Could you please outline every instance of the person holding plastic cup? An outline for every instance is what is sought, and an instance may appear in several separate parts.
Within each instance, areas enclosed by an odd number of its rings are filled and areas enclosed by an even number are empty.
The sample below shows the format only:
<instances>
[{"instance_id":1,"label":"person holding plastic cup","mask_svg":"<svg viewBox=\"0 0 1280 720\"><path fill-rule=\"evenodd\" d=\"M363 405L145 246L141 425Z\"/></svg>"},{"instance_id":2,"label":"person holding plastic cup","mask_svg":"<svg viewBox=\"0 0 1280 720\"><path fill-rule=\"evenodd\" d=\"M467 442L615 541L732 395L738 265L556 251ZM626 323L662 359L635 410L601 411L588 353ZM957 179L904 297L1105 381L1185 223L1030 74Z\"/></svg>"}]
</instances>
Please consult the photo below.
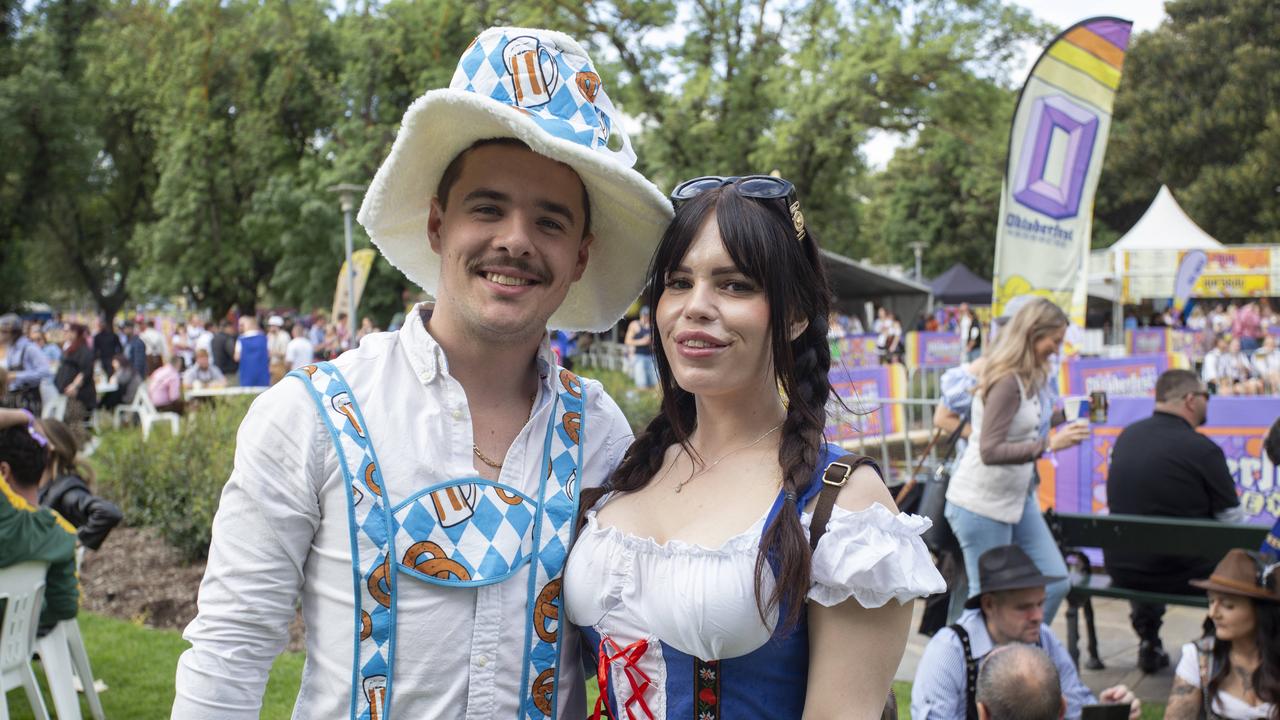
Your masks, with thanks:
<instances>
[{"instance_id":1,"label":"person holding plastic cup","mask_svg":"<svg viewBox=\"0 0 1280 720\"><path fill-rule=\"evenodd\" d=\"M1065 578L1048 584L1044 620L1049 623L1069 588L1066 566L1040 511L1035 495L1034 462L1045 453L1073 447L1089 436L1088 424L1072 423L1049 435L1047 427L1062 422L1062 415L1053 413L1051 395L1044 391L1049 380L1053 356L1059 351L1068 327L1067 314L1047 299L1036 297L1024 302L1001 333L986 360L972 404L970 441L949 483L945 515L959 540L965 559L972 597L978 593L978 558L989 548L1015 543L1024 549L1044 575Z\"/></svg>"}]
</instances>

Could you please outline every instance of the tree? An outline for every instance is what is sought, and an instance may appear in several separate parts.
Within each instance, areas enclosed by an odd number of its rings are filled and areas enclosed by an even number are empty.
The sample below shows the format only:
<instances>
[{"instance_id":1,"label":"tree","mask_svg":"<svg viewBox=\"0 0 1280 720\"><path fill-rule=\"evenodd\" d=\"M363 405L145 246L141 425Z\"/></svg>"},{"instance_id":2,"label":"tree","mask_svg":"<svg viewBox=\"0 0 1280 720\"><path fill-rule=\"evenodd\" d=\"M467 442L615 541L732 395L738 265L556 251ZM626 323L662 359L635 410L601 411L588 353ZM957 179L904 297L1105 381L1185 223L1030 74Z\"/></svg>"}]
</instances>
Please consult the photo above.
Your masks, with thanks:
<instances>
[{"instance_id":1,"label":"tree","mask_svg":"<svg viewBox=\"0 0 1280 720\"><path fill-rule=\"evenodd\" d=\"M147 288L158 292L183 293L219 316L234 306L252 313L261 292L283 259L279 238L262 230L288 222L291 203L275 207L272 201L286 197L274 190L296 183L300 160L316 153L339 109L333 88L338 72L338 52L321 2L259 3L199 0L178 5L170 11L164 50L152 59L151 74L161 79L156 90L156 118L160 131L158 161L161 170L155 200L160 219L139 239L144 261L148 266Z\"/></svg>"},{"instance_id":2,"label":"tree","mask_svg":"<svg viewBox=\"0 0 1280 720\"><path fill-rule=\"evenodd\" d=\"M1280 129L1280 6L1268 0L1175 0L1166 4L1167 20L1155 30L1135 37L1126 59L1124 75L1117 98L1111 139L1097 197L1097 215L1106 241L1133 226L1164 183L1169 186L1184 209L1205 230L1223 243L1280 243Z\"/></svg>"}]
</instances>

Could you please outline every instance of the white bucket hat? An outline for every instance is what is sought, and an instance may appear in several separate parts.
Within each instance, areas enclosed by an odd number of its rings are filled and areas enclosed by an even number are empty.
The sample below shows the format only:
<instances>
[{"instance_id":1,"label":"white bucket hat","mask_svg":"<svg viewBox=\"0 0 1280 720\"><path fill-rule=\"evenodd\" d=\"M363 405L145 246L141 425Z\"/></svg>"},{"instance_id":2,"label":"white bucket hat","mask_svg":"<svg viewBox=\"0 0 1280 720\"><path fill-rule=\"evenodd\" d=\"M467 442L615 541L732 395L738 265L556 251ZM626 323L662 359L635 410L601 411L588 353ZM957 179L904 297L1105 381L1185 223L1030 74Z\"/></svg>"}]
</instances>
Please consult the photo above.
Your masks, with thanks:
<instances>
[{"instance_id":1,"label":"white bucket hat","mask_svg":"<svg viewBox=\"0 0 1280 720\"><path fill-rule=\"evenodd\" d=\"M440 267L439 258L429 247L427 227L430 204L446 166L478 139L517 138L538 153L571 166L581 178L589 195L593 242L587 269L547 324L556 329L603 331L613 326L640 292L651 256L672 215L671 203L654 185L633 169L636 156L589 57L576 41L556 31L523 28L491 28L481 33L465 50L448 88L429 91L408 108L390 154L374 177L357 217L388 261L430 294L436 293ZM621 141L619 150L608 149L611 135Z\"/></svg>"}]
</instances>

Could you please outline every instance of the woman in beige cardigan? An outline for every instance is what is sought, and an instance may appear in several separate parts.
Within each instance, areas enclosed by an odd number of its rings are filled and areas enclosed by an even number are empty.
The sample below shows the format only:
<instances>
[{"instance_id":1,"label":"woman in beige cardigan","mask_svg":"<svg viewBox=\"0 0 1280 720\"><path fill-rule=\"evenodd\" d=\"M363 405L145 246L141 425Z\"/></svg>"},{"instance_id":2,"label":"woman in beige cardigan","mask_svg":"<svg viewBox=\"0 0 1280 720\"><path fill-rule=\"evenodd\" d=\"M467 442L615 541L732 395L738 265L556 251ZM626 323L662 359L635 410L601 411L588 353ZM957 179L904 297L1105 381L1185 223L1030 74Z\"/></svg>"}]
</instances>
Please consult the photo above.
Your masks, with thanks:
<instances>
[{"instance_id":1,"label":"woman in beige cardigan","mask_svg":"<svg viewBox=\"0 0 1280 720\"><path fill-rule=\"evenodd\" d=\"M1044 575L1065 578L1048 585L1043 620L1048 624L1069 587L1064 561L1042 516L1035 496L1034 463L1043 453L1075 446L1088 436L1087 425L1074 423L1049 436L1048 426L1061 421L1060 413L1054 414L1048 385L1052 357L1060 349L1069 322L1062 310L1045 298L1035 298L1023 305L1001 333L984 366L971 410L972 429L968 445L949 484L945 514L963 550L970 584L969 596L978 595L978 557L989 548L1014 543L1026 551Z\"/></svg>"}]
</instances>

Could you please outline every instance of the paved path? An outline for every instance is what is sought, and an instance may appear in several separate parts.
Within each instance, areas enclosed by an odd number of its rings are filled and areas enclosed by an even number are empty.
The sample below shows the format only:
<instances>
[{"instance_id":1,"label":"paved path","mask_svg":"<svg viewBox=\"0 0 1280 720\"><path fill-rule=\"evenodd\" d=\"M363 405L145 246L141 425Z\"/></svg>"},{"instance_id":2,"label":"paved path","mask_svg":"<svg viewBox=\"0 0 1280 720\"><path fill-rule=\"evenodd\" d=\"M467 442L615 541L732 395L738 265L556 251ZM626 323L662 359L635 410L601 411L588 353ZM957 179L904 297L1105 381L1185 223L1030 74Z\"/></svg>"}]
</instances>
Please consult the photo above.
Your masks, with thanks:
<instances>
[{"instance_id":1,"label":"paved path","mask_svg":"<svg viewBox=\"0 0 1280 720\"><path fill-rule=\"evenodd\" d=\"M1112 599L1094 598L1095 621L1099 642L1099 654L1106 667L1102 670L1081 670L1082 679L1094 692L1121 683L1126 684L1145 702L1166 702L1173 679L1173 669L1177 664L1183 644L1199 637L1206 609L1170 606L1165 616L1161 636L1171 660L1171 666L1153 675L1145 675L1136 668L1138 641L1129 622L1127 602ZM895 679L913 681L917 663L929 639L915 632L924 603L917 602L908 645ZM1051 627L1059 639L1066 642L1065 603ZM1085 651L1083 612L1080 624L1082 656Z\"/></svg>"}]
</instances>

